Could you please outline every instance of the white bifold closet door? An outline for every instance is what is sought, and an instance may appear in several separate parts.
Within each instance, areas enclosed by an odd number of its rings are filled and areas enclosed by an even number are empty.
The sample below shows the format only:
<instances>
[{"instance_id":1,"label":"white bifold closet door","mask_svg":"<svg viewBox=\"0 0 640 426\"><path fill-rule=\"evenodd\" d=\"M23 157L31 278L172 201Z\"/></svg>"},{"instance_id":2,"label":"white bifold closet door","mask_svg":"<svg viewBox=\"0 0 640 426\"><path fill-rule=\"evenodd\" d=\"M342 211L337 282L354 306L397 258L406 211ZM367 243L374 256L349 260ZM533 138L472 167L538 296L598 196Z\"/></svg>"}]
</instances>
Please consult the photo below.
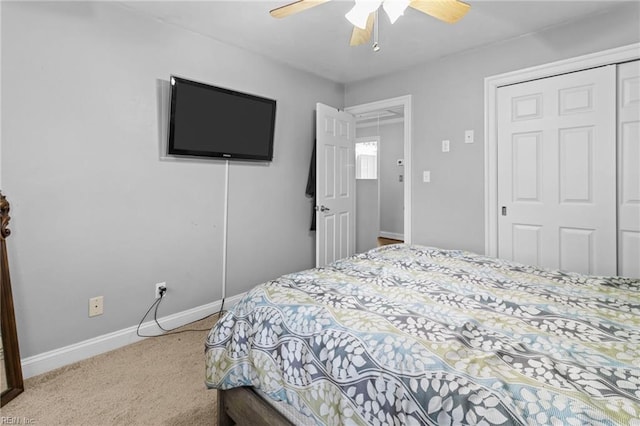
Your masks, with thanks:
<instances>
[{"instance_id":1,"label":"white bifold closet door","mask_svg":"<svg viewBox=\"0 0 640 426\"><path fill-rule=\"evenodd\" d=\"M618 138L619 142L618 149L619 158L618 162L619 174L618 196L619 208L619 226L618 242L619 246L618 269L619 275L640 278L640 61L627 62L618 66Z\"/></svg>"},{"instance_id":2,"label":"white bifold closet door","mask_svg":"<svg viewBox=\"0 0 640 426\"><path fill-rule=\"evenodd\" d=\"M597 275L617 275L616 133L616 66L612 65L498 88L498 257L538 266Z\"/></svg>"}]
</instances>

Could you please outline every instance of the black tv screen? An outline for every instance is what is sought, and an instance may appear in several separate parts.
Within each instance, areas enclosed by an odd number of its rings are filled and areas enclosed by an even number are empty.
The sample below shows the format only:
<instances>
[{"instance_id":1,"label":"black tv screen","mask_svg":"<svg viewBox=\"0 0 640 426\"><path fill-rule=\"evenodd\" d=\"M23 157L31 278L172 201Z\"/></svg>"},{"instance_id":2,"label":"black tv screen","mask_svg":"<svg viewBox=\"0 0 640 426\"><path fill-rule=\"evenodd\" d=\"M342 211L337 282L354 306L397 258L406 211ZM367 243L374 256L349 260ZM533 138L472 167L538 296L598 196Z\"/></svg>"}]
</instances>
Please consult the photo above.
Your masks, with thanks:
<instances>
[{"instance_id":1,"label":"black tv screen","mask_svg":"<svg viewBox=\"0 0 640 426\"><path fill-rule=\"evenodd\" d=\"M261 97L171 76L171 97L168 150L168 154L268 161L272 161L275 124L276 101Z\"/></svg>"}]
</instances>

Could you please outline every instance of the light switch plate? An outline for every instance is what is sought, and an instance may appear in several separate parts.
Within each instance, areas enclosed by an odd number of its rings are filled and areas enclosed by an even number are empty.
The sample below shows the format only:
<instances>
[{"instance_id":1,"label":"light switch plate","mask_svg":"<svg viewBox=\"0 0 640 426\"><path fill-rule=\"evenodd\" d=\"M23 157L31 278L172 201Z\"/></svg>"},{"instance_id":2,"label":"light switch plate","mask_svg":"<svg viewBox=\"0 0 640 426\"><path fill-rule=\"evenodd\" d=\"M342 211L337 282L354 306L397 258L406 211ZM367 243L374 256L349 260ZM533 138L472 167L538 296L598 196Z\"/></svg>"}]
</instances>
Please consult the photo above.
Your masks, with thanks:
<instances>
[{"instance_id":1,"label":"light switch plate","mask_svg":"<svg viewBox=\"0 0 640 426\"><path fill-rule=\"evenodd\" d=\"M430 182L430 171L423 171L423 182L428 183Z\"/></svg>"}]
</instances>

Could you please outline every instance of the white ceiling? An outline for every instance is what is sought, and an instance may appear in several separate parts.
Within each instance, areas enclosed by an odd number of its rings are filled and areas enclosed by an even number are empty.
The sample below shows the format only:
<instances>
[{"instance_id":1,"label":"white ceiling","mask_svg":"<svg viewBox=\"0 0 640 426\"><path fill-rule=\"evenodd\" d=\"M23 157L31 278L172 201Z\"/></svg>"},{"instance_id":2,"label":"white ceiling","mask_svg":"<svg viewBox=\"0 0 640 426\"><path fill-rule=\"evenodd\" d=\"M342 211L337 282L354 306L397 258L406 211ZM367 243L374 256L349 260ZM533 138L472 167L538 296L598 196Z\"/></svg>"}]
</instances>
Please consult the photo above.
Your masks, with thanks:
<instances>
[{"instance_id":1,"label":"white ceiling","mask_svg":"<svg viewBox=\"0 0 640 426\"><path fill-rule=\"evenodd\" d=\"M354 1L336 0L282 19L271 18L268 11L291 1L285 0L237 1L122 1L124 6L169 24L181 27L238 47L264 55L337 82L346 83L381 75L470 49L512 38L594 14L601 13L622 3L616 0L590 1L508 1L468 0L472 10L457 24L446 24L410 8L392 26L384 13L380 13L379 42L382 48L379 52L373 52L369 44L350 48L349 43L352 26L343 16L351 7Z\"/></svg>"}]
</instances>

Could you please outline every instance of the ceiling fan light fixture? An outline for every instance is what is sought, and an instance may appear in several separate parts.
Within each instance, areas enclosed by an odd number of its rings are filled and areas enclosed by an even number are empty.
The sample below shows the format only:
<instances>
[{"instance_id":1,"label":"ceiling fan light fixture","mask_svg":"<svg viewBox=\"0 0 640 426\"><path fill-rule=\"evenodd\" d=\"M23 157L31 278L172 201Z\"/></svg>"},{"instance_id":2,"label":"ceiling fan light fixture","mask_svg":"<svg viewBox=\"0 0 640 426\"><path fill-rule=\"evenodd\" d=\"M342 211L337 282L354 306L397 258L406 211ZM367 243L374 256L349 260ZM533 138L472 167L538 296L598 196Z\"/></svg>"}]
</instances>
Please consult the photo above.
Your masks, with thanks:
<instances>
[{"instance_id":1,"label":"ceiling fan light fixture","mask_svg":"<svg viewBox=\"0 0 640 426\"><path fill-rule=\"evenodd\" d=\"M356 0L354 6L345 16L349 22L355 26L362 29L366 29L367 21L370 14L379 8L379 7L383 0Z\"/></svg>"},{"instance_id":2,"label":"ceiling fan light fixture","mask_svg":"<svg viewBox=\"0 0 640 426\"><path fill-rule=\"evenodd\" d=\"M384 0L383 4L383 8L388 16L392 24L396 22L399 17L403 15L405 10L409 6L410 0Z\"/></svg>"}]
</instances>

